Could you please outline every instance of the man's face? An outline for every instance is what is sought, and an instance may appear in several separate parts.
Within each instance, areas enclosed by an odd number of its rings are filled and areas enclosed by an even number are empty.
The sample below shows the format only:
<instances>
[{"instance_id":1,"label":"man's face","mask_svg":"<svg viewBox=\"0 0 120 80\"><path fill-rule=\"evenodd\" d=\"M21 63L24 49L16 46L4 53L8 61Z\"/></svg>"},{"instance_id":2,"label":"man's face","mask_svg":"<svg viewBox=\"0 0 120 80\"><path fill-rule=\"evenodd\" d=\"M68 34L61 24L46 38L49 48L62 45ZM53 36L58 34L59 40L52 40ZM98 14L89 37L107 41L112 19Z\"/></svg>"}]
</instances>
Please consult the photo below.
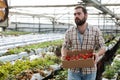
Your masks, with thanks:
<instances>
[{"instance_id":1,"label":"man's face","mask_svg":"<svg viewBox=\"0 0 120 80\"><path fill-rule=\"evenodd\" d=\"M74 15L75 22L77 26L81 26L85 23L87 18L87 14L84 14L84 13L81 8L77 9L76 8Z\"/></svg>"}]
</instances>

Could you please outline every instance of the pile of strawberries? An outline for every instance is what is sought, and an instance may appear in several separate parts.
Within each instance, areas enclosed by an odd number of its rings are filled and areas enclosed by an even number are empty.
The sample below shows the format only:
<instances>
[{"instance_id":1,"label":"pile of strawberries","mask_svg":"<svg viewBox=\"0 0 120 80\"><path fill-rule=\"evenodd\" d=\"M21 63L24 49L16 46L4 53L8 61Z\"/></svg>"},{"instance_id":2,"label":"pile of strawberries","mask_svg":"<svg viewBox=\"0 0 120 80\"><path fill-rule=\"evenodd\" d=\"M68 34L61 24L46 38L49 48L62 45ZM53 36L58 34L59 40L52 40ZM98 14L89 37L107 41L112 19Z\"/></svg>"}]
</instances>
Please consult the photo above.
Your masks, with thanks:
<instances>
[{"instance_id":1,"label":"pile of strawberries","mask_svg":"<svg viewBox=\"0 0 120 80\"><path fill-rule=\"evenodd\" d=\"M85 59L92 58L93 57L93 53L89 53L81 54L81 53L77 55L67 56L66 55L65 60L69 61L74 60Z\"/></svg>"}]
</instances>

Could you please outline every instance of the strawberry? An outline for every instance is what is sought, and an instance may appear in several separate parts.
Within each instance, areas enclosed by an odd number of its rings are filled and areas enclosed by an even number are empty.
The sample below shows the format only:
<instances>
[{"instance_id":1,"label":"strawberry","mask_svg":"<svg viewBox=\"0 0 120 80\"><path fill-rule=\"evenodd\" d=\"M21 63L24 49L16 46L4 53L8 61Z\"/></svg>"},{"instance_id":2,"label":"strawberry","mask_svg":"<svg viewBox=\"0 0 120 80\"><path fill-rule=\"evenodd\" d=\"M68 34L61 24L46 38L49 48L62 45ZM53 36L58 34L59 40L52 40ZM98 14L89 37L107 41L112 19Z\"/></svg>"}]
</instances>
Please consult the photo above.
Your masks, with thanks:
<instances>
[{"instance_id":1,"label":"strawberry","mask_svg":"<svg viewBox=\"0 0 120 80\"><path fill-rule=\"evenodd\" d=\"M70 61L71 57L70 56L66 56L65 59L68 61Z\"/></svg>"},{"instance_id":2,"label":"strawberry","mask_svg":"<svg viewBox=\"0 0 120 80\"><path fill-rule=\"evenodd\" d=\"M88 57L84 55L82 57L83 59L87 59Z\"/></svg>"}]
</instances>

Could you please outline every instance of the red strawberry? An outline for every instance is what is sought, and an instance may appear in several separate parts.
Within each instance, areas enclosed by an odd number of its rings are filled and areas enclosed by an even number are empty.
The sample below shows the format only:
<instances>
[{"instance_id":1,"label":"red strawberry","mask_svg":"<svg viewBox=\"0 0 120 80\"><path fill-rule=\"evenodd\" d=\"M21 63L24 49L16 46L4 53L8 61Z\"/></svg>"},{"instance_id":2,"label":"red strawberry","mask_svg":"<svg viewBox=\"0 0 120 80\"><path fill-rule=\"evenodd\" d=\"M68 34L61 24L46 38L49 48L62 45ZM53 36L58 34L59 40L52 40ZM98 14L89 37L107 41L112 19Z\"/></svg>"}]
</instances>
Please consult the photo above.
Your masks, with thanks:
<instances>
[{"instance_id":1,"label":"red strawberry","mask_svg":"<svg viewBox=\"0 0 120 80\"><path fill-rule=\"evenodd\" d=\"M76 60L76 56L74 54L71 58L71 60Z\"/></svg>"},{"instance_id":2,"label":"red strawberry","mask_svg":"<svg viewBox=\"0 0 120 80\"><path fill-rule=\"evenodd\" d=\"M83 59L87 59L88 57L84 55L83 54Z\"/></svg>"},{"instance_id":3,"label":"red strawberry","mask_svg":"<svg viewBox=\"0 0 120 80\"><path fill-rule=\"evenodd\" d=\"M70 56L66 56L65 59L68 61L70 61L71 57Z\"/></svg>"}]
</instances>

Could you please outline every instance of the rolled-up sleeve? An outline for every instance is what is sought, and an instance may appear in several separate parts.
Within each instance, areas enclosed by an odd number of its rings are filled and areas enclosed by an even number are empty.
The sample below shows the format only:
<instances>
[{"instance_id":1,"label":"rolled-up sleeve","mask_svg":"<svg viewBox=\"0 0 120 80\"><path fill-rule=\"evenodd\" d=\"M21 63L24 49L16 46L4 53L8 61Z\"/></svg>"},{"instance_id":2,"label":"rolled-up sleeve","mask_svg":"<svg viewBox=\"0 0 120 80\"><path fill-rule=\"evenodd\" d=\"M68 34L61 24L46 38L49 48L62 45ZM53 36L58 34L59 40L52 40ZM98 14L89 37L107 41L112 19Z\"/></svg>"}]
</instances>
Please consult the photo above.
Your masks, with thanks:
<instances>
[{"instance_id":1,"label":"rolled-up sleeve","mask_svg":"<svg viewBox=\"0 0 120 80\"><path fill-rule=\"evenodd\" d=\"M101 29L97 29L96 34L96 43L98 47L99 45L99 48L106 48L104 39L101 31L99 30Z\"/></svg>"},{"instance_id":2,"label":"rolled-up sleeve","mask_svg":"<svg viewBox=\"0 0 120 80\"><path fill-rule=\"evenodd\" d=\"M62 45L63 48L65 49L69 49L70 45L70 36L69 31L66 31L63 44Z\"/></svg>"}]
</instances>

